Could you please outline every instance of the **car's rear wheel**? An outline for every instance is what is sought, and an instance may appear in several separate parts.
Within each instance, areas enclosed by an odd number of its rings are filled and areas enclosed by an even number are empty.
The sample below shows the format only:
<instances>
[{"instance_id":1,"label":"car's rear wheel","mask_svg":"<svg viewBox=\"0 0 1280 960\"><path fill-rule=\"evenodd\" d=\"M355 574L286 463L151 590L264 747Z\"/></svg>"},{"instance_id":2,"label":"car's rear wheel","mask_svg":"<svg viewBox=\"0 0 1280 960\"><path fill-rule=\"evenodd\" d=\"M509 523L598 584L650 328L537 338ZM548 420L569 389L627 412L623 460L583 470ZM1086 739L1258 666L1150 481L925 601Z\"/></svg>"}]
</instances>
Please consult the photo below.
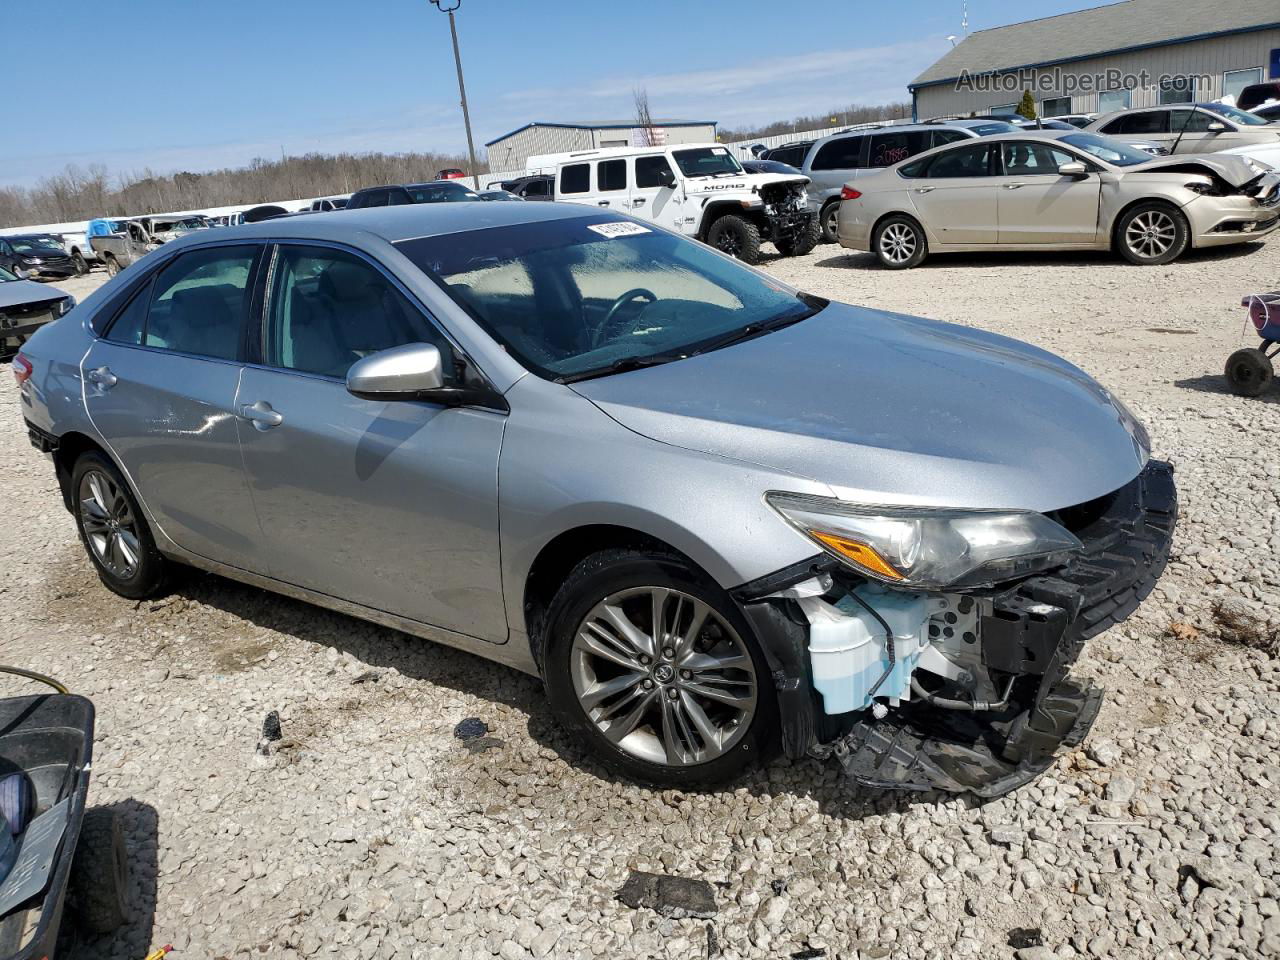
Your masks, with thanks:
<instances>
[{"instance_id":1,"label":"car's rear wheel","mask_svg":"<svg viewBox=\"0 0 1280 960\"><path fill-rule=\"evenodd\" d=\"M910 217L898 215L886 218L877 225L873 235L873 248L882 265L890 269L907 269L919 265L927 256L927 243L923 230L917 222Z\"/></svg>"},{"instance_id":2,"label":"car's rear wheel","mask_svg":"<svg viewBox=\"0 0 1280 960\"><path fill-rule=\"evenodd\" d=\"M1142 203L1126 212L1116 226L1116 246L1123 257L1132 263L1140 265L1158 265L1172 262L1186 250L1189 239L1189 227L1183 214L1172 206L1161 202Z\"/></svg>"},{"instance_id":3,"label":"car's rear wheel","mask_svg":"<svg viewBox=\"0 0 1280 960\"><path fill-rule=\"evenodd\" d=\"M580 563L563 584L551 606L543 670L553 712L606 767L640 781L668 788L719 786L729 781L759 759L776 739L776 703L772 697L768 669L745 619L725 592L679 557L665 553L620 549L601 552Z\"/></svg>"},{"instance_id":4,"label":"car's rear wheel","mask_svg":"<svg viewBox=\"0 0 1280 960\"><path fill-rule=\"evenodd\" d=\"M77 250L72 257L73 265L77 276L85 276L89 271L89 267L88 263L82 254Z\"/></svg>"},{"instance_id":5,"label":"car's rear wheel","mask_svg":"<svg viewBox=\"0 0 1280 960\"><path fill-rule=\"evenodd\" d=\"M100 453L89 452L79 456L72 473L72 486L76 524L82 542L103 583L114 592L131 600L153 596L163 591L168 576L168 563L158 550L140 507L118 469Z\"/></svg>"},{"instance_id":6,"label":"car's rear wheel","mask_svg":"<svg viewBox=\"0 0 1280 960\"><path fill-rule=\"evenodd\" d=\"M120 267L115 257L109 254L104 256L104 261L107 272L110 277L116 276L120 271Z\"/></svg>"},{"instance_id":7,"label":"car's rear wheel","mask_svg":"<svg viewBox=\"0 0 1280 960\"><path fill-rule=\"evenodd\" d=\"M832 200L821 210L820 220L822 235L822 242L829 243L838 242L838 224L840 200Z\"/></svg>"},{"instance_id":8,"label":"car's rear wheel","mask_svg":"<svg viewBox=\"0 0 1280 960\"><path fill-rule=\"evenodd\" d=\"M758 227L748 220L733 214L725 214L717 219L712 225L707 236L708 243L720 251L750 264L756 264L759 259L760 233Z\"/></svg>"},{"instance_id":9,"label":"car's rear wheel","mask_svg":"<svg viewBox=\"0 0 1280 960\"><path fill-rule=\"evenodd\" d=\"M1255 397L1264 392L1271 384L1274 374L1272 361L1262 350L1255 348L1237 350L1228 358L1225 368L1225 375L1233 392L1240 396Z\"/></svg>"}]
</instances>

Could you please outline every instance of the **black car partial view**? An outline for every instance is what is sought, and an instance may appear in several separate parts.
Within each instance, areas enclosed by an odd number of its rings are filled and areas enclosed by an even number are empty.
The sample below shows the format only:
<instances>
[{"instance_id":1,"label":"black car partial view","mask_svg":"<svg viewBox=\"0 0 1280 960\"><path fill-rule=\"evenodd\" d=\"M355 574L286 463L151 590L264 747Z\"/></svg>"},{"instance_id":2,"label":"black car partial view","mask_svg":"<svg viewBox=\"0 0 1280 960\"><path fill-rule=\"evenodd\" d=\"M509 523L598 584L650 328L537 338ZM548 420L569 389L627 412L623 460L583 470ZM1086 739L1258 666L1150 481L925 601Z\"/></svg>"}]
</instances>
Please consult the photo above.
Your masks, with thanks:
<instances>
[{"instance_id":1,"label":"black car partial view","mask_svg":"<svg viewBox=\"0 0 1280 960\"><path fill-rule=\"evenodd\" d=\"M345 209L350 210L373 207L445 202L476 201L482 199L475 191L456 181L445 180L425 183L374 187L362 189L352 195Z\"/></svg>"},{"instance_id":2,"label":"black car partial view","mask_svg":"<svg viewBox=\"0 0 1280 960\"><path fill-rule=\"evenodd\" d=\"M497 185L502 189L524 200L537 201L550 201L554 199L554 177L546 174L535 174L504 181ZM491 189L496 185L490 184Z\"/></svg>"},{"instance_id":3,"label":"black car partial view","mask_svg":"<svg viewBox=\"0 0 1280 960\"><path fill-rule=\"evenodd\" d=\"M1238 94L1235 105L1239 109L1257 112L1254 108L1272 101L1280 101L1280 78L1247 86Z\"/></svg>"},{"instance_id":4,"label":"black car partial view","mask_svg":"<svg viewBox=\"0 0 1280 960\"><path fill-rule=\"evenodd\" d=\"M742 167L748 173L774 173L788 175L803 175L799 169L789 164L769 159L745 159L740 161Z\"/></svg>"},{"instance_id":5,"label":"black car partial view","mask_svg":"<svg viewBox=\"0 0 1280 960\"><path fill-rule=\"evenodd\" d=\"M68 313L76 304L75 298L55 288L47 287L20 277L12 271L0 266L0 359L12 358L33 334L42 326ZM1 239L8 242L14 238L6 237Z\"/></svg>"},{"instance_id":6,"label":"black car partial view","mask_svg":"<svg viewBox=\"0 0 1280 960\"><path fill-rule=\"evenodd\" d=\"M21 278L65 279L76 274L76 268L71 258L63 247L60 239L49 234L25 234L0 237L0 266Z\"/></svg>"}]
</instances>

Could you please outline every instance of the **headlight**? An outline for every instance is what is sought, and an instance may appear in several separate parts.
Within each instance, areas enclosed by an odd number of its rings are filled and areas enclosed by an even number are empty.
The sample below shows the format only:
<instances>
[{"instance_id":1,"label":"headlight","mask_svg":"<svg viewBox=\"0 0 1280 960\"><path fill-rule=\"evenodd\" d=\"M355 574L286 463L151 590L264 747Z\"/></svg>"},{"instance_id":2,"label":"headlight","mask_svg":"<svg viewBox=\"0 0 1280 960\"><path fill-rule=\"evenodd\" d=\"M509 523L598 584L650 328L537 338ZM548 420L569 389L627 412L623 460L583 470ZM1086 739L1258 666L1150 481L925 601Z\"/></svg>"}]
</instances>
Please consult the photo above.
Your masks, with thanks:
<instances>
[{"instance_id":1,"label":"headlight","mask_svg":"<svg viewBox=\"0 0 1280 960\"><path fill-rule=\"evenodd\" d=\"M77 304L76 299L72 296L67 296L56 303L56 316L60 317L64 316L72 310Z\"/></svg>"},{"instance_id":2,"label":"headlight","mask_svg":"<svg viewBox=\"0 0 1280 960\"><path fill-rule=\"evenodd\" d=\"M43 264L43 259L38 257L28 257L23 261L29 264Z\"/></svg>"},{"instance_id":3,"label":"headlight","mask_svg":"<svg viewBox=\"0 0 1280 960\"><path fill-rule=\"evenodd\" d=\"M884 582L920 588L985 587L1063 564L1083 548L1076 536L1042 514L1031 512L961 511L940 509L858 506L827 498L772 492L765 496L770 505L788 522L827 552L868 577Z\"/></svg>"}]
</instances>

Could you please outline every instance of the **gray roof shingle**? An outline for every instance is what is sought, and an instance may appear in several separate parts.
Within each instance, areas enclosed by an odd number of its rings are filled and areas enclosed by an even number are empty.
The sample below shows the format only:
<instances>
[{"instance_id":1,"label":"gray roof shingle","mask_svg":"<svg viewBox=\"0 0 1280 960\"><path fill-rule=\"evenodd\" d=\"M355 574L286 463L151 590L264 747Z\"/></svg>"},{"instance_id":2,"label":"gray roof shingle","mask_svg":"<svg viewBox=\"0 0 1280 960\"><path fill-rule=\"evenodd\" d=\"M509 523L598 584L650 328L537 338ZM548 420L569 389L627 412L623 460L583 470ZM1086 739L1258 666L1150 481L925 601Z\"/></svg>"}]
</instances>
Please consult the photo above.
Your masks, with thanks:
<instances>
[{"instance_id":1,"label":"gray roof shingle","mask_svg":"<svg viewBox=\"0 0 1280 960\"><path fill-rule=\"evenodd\" d=\"M974 74L1078 60L1135 47L1156 46L1196 37L1280 26L1280 3L1275 0L1220 0L1205 4L1177 0L1123 0L1116 4L973 32L911 83L912 89L958 78L964 70Z\"/></svg>"}]
</instances>

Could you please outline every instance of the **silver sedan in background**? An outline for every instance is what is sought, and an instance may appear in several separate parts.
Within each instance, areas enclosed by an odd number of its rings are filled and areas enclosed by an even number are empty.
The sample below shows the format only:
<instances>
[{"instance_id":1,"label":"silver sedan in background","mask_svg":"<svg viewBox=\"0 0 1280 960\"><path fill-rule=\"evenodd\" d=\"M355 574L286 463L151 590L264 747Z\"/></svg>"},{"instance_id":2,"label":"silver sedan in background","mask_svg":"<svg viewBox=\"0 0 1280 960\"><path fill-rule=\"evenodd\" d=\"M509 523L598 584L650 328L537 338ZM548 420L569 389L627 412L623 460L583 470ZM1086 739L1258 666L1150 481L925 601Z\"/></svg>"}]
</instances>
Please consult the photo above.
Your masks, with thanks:
<instances>
[{"instance_id":1,"label":"silver sedan in background","mask_svg":"<svg viewBox=\"0 0 1280 960\"><path fill-rule=\"evenodd\" d=\"M885 267L896 269L918 266L929 253L1028 250L1113 250L1135 264L1163 264L1175 259L1188 249L1258 240L1275 230L1280 220L1280 176L1267 165L1244 157L1217 155L1155 159L1112 138L1082 132L1040 131L965 142L937 149L845 186L839 216L839 241L845 248L874 252Z\"/></svg>"},{"instance_id":2,"label":"silver sedan in background","mask_svg":"<svg viewBox=\"0 0 1280 960\"><path fill-rule=\"evenodd\" d=\"M14 366L32 442L48 454L89 558L107 588L132 599L157 594L185 564L330 607L503 662L544 679L554 713L603 764L643 781L675 787L722 784L771 751L838 757L860 782L997 794L1029 781L1090 728L1101 693L1067 674L1085 639L1128 615L1164 569L1176 506L1169 466L1149 460L1146 432L1118 400L1067 361L993 334L843 305L805 294L693 241L632 219L567 203L458 203L341 211L204 232L166 244L27 342Z\"/></svg>"}]
</instances>

